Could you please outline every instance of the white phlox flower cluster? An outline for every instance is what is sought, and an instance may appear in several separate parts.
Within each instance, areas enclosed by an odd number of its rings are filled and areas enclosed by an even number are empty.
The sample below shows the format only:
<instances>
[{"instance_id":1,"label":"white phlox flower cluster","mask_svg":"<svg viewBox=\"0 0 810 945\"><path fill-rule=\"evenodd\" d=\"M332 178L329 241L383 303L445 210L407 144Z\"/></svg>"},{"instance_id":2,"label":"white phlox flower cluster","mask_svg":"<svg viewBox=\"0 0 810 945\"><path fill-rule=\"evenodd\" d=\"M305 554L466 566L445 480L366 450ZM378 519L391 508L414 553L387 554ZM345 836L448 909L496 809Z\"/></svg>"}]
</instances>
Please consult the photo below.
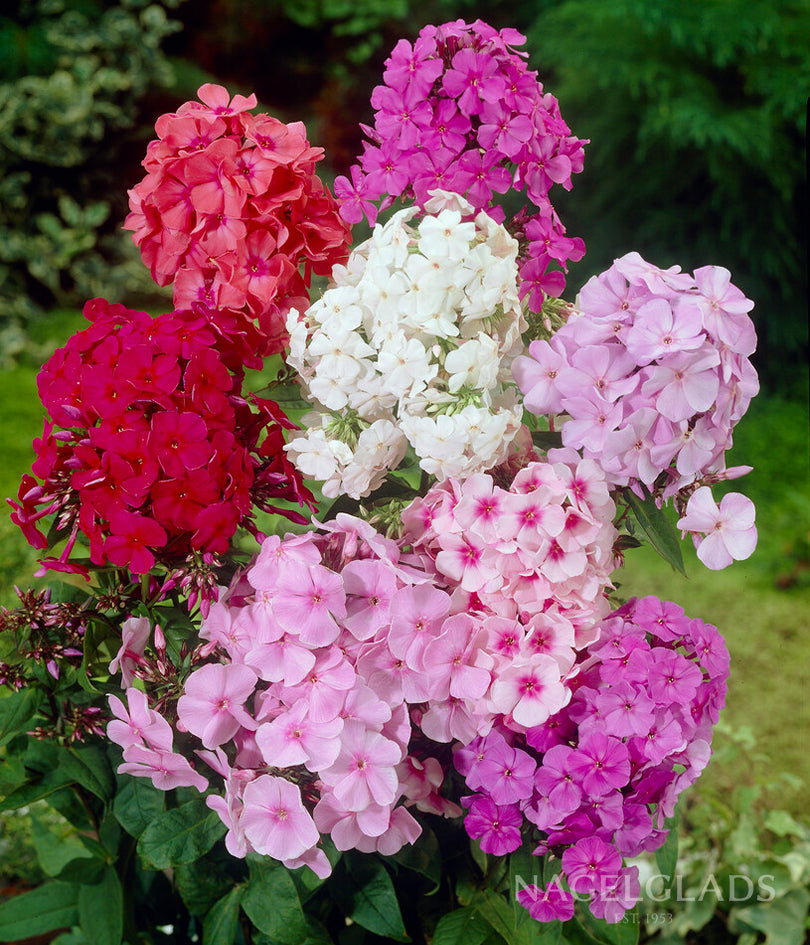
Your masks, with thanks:
<instances>
[{"instance_id":1,"label":"white phlox flower cluster","mask_svg":"<svg viewBox=\"0 0 810 945\"><path fill-rule=\"evenodd\" d=\"M521 333L527 328L517 290L517 242L483 211L472 220L473 207L457 195L436 190L423 216L415 206L398 212L352 253L345 267L335 267L332 287L302 315L293 308L286 323L290 336L289 364L299 373L304 395L316 408L303 419L305 431L285 447L304 476L324 482L323 495L362 498L380 486L388 471L397 468L411 445L423 470L441 480L451 477L462 479L502 462L522 423L522 406L512 382L511 363L522 350Z\"/></svg>"}]
</instances>

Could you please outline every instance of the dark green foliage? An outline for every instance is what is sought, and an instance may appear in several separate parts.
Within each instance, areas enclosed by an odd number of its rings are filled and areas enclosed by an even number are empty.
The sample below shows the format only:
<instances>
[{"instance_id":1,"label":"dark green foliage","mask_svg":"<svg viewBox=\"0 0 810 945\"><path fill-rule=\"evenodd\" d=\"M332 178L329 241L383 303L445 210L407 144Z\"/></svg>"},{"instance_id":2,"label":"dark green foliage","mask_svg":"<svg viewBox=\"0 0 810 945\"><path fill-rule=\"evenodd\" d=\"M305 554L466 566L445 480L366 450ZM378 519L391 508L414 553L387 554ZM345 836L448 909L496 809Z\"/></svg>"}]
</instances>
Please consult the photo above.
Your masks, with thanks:
<instances>
[{"instance_id":1,"label":"dark green foliage","mask_svg":"<svg viewBox=\"0 0 810 945\"><path fill-rule=\"evenodd\" d=\"M165 37L177 28L163 8L180 2L152 3L147 0L126 0L119 5L85 0L29 0L20 4L15 17L0 18L0 338L13 339L13 325L25 324L45 307L61 304L77 304L94 295L147 289L151 282L127 236L119 231L126 208L126 188L137 182L142 146L137 129L140 103L149 88L171 82L171 73L160 47Z\"/></svg>"},{"instance_id":2,"label":"dark green foliage","mask_svg":"<svg viewBox=\"0 0 810 945\"><path fill-rule=\"evenodd\" d=\"M590 138L585 167L570 196L560 200L560 210L569 232L584 237L588 252L573 270L572 286L609 266L614 258L634 249L659 266L680 265L686 270L713 263L731 269L734 281L757 303L753 313L760 338L759 367L769 381L778 381L787 363L803 361L802 345L806 343L806 199L804 133L810 82L810 7L800 0L772 4L766 0L708 0L701 2L630 0L566 0L535 18L528 29L532 59L561 103L564 116L578 136Z\"/></svg>"}]
</instances>

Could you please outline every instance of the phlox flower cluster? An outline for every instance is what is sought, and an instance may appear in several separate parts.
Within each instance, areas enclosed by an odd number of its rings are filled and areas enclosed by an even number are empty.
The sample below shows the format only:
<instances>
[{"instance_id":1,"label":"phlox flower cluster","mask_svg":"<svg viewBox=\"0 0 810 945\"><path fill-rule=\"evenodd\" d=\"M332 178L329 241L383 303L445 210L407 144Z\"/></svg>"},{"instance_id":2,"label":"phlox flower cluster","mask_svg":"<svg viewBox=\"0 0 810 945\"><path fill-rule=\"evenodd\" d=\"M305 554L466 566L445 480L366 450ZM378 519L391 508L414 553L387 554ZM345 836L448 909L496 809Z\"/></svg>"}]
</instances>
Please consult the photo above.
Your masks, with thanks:
<instances>
[{"instance_id":1,"label":"phlox flower cluster","mask_svg":"<svg viewBox=\"0 0 810 945\"><path fill-rule=\"evenodd\" d=\"M293 426L275 403L254 397L250 403L242 394L241 376L228 369L218 346L222 341L204 315L183 310L154 317L97 298L84 307L91 326L77 333L46 362L38 377L38 390L47 414L42 437L34 442L37 458L22 482L12 516L34 548L46 549L55 542L40 529L43 524L55 527L57 539L68 539L60 558L44 560L45 567L87 573L70 559L79 534L85 536L93 565L114 565L143 575L159 560L172 567L192 553L217 554L229 551L231 538L240 524L252 529L254 505L305 522L299 512L282 510L279 499L311 504L313 498L283 452L284 429Z\"/></svg>"},{"instance_id":2,"label":"phlox flower cluster","mask_svg":"<svg viewBox=\"0 0 810 945\"><path fill-rule=\"evenodd\" d=\"M706 266L689 275L674 267L662 271L636 254L630 252L582 287L576 313L548 340L533 340L528 355L516 359L513 369L527 408L537 415L562 415L561 432L563 443L600 463L611 485L660 490L665 500L701 481L712 482L747 471L725 469L724 455L732 442L732 431L758 390L758 378L749 358L756 346L754 327L747 313L754 305L730 281L730 273L721 267Z\"/></svg>"},{"instance_id":3,"label":"phlox flower cluster","mask_svg":"<svg viewBox=\"0 0 810 945\"><path fill-rule=\"evenodd\" d=\"M539 84L536 72L527 69L523 54L514 50L526 40L516 29L496 30L479 20L471 24L458 21L423 28L414 44L401 39L386 62L383 84L373 90L374 128L364 128L369 139L349 178L339 177L334 184L344 218L353 224L366 216L373 225L377 214L376 200L383 209L398 198L424 206L435 188L464 194L476 210L484 210L501 223L505 215L495 196L511 190L525 191L536 211L522 214L514 222L524 242L520 260L520 293L537 312L545 295L559 296L566 284L561 267L585 254L583 240L568 238L547 194L555 182L570 190L572 174L582 171L584 142L573 136L561 116L558 101Z\"/></svg>"},{"instance_id":4,"label":"phlox flower cluster","mask_svg":"<svg viewBox=\"0 0 810 945\"><path fill-rule=\"evenodd\" d=\"M358 499L379 487L389 470L396 468L411 445L423 470L437 478L464 477L502 462L522 423L522 409L511 383L511 361L522 348L521 333L526 327L516 289L516 241L485 213L465 221L472 208L460 197L438 191L429 206L436 211L419 216L417 208L402 209L351 254L346 268L336 267L333 286L300 317L294 309L289 316L290 350L287 361L298 372L304 394L318 408L304 418L305 434L291 440L286 450L304 475L324 482L323 493L330 498L342 493Z\"/></svg>"},{"instance_id":5,"label":"phlox flower cluster","mask_svg":"<svg viewBox=\"0 0 810 945\"><path fill-rule=\"evenodd\" d=\"M450 591L457 609L492 618L491 626L500 628L490 645L509 664L503 668L510 681L508 688L499 686L497 705L519 729L543 721L532 714L532 704L542 710L544 684L532 688L527 682L537 666L561 680L572 666L577 651L592 641L610 607L605 593L614 565L613 547L617 534L612 521L616 509L601 470L593 460L582 460L572 451L551 451L549 460L529 462L511 481L500 485L494 475L476 474L462 483L452 480L432 487L424 497L418 497L402 512L403 536L419 566Z\"/></svg>"},{"instance_id":6,"label":"phlox flower cluster","mask_svg":"<svg viewBox=\"0 0 810 945\"><path fill-rule=\"evenodd\" d=\"M398 546L360 520L341 514L323 533L267 538L252 566L239 574L202 621L202 657L185 681L176 706L176 729L183 732L183 750L175 743L166 699L158 709L133 687L150 629L134 619L113 669L121 670L129 704L110 699L116 720L108 726L108 736L124 749L124 772L149 778L162 790L181 785L216 788L206 799L227 826L226 847L237 858L253 850L295 867L306 863L321 876L331 871L319 836L330 835L338 849L392 854L422 832L413 809L458 817L461 809L439 794L446 771L412 723L408 705L450 697L451 690L477 698L490 684L483 638L468 629L465 616L449 617L450 595L429 585L424 575L403 564ZM446 657L460 636L466 638L459 667Z\"/></svg>"},{"instance_id":7,"label":"phlox flower cluster","mask_svg":"<svg viewBox=\"0 0 810 945\"><path fill-rule=\"evenodd\" d=\"M256 319L260 330L262 355L282 350L287 341L283 323L291 304L307 304L311 273L328 275L334 263L345 260L350 236L333 197L314 171L324 151L310 146L302 122L286 124L266 114L253 115L249 110L257 105L255 95L232 97L222 86L206 84L197 91L201 100L184 103L176 113L162 115L156 123L157 139L150 142L143 164L148 174L129 192L131 212L125 223L158 285L174 283L173 300L176 308L190 308L200 302L220 320L243 322Z\"/></svg>"},{"instance_id":8,"label":"phlox flower cluster","mask_svg":"<svg viewBox=\"0 0 810 945\"><path fill-rule=\"evenodd\" d=\"M501 724L455 751L455 764L472 793L462 799L466 829L485 851L501 856L521 846L521 830L533 824L537 856L551 855L560 861L561 871L546 888L531 885L518 893L518 899L538 921L566 920L574 914L574 897L588 901L594 915L616 923L641 895L636 867L624 867L621 859L658 848L666 838L665 819L672 815L678 795L696 779L709 760L712 730L725 699L729 660L723 639L714 627L686 616L679 606L648 597L632 600L604 620L597 638L580 655L568 678L571 700L541 725L528 729L524 736Z\"/></svg>"}]
</instances>

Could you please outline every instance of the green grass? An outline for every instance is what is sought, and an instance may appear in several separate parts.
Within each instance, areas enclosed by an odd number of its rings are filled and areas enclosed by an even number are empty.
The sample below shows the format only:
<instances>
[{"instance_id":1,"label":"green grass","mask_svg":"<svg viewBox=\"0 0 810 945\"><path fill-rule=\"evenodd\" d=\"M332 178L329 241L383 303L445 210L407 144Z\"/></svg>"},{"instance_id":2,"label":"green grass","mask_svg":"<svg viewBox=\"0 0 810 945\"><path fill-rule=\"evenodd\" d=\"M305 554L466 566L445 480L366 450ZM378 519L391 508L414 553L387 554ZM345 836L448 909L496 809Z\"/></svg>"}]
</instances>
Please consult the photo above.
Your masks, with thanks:
<instances>
[{"instance_id":1,"label":"green grass","mask_svg":"<svg viewBox=\"0 0 810 945\"><path fill-rule=\"evenodd\" d=\"M749 727L755 734L760 761L741 759L709 768L703 781L721 791L754 780L766 783L778 771L791 772L810 784L810 703L806 697L810 662L810 535L810 480L807 403L760 396L735 432L735 446L728 462L755 466L752 474L726 487L747 493L756 503L760 544L754 556L721 572L710 572L698 562L689 543L683 545L689 578L682 578L648 548L628 552L626 569L615 575L625 596L654 594L681 604L688 614L715 624L727 639L733 662L725 720L731 728ZM33 454L30 441L41 432L42 411L36 390L37 367L32 363L0 373L0 440L5 454L0 469L0 495L15 496L21 475L30 470ZM5 513L0 520L0 604L14 603L13 584L29 585L36 557ZM61 313L48 325L41 325L38 343L56 346L85 323L76 313ZM795 814L807 814L799 789L790 789L770 800L773 807L785 807Z\"/></svg>"}]
</instances>

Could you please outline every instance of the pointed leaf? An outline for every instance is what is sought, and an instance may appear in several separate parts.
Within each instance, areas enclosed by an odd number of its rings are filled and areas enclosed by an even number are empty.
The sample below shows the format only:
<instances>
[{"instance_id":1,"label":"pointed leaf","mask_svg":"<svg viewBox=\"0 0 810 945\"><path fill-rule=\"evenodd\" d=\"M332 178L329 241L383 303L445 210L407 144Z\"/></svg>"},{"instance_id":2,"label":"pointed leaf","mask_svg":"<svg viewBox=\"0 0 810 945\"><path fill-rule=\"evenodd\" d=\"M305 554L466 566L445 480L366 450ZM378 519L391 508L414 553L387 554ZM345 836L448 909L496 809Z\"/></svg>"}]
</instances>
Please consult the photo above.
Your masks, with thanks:
<instances>
[{"instance_id":1,"label":"pointed leaf","mask_svg":"<svg viewBox=\"0 0 810 945\"><path fill-rule=\"evenodd\" d=\"M203 924L203 945L232 945L236 941L239 927L240 904L244 893L244 887L234 887L212 907L206 915Z\"/></svg>"},{"instance_id":2,"label":"pointed leaf","mask_svg":"<svg viewBox=\"0 0 810 945\"><path fill-rule=\"evenodd\" d=\"M32 688L27 688L0 698L0 746L4 745L14 737L25 732L32 727L31 723L37 711L41 696L39 691Z\"/></svg>"},{"instance_id":3,"label":"pointed leaf","mask_svg":"<svg viewBox=\"0 0 810 945\"><path fill-rule=\"evenodd\" d=\"M113 794L115 790L115 781L113 773L105 752L99 747L92 744L78 748L66 749L60 758L60 767L73 780L103 801L108 800Z\"/></svg>"},{"instance_id":4,"label":"pointed leaf","mask_svg":"<svg viewBox=\"0 0 810 945\"><path fill-rule=\"evenodd\" d=\"M26 938L74 925L78 919L78 901L79 887L71 883L51 882L0 903L0 942L16 942Z\"/></svg>"},{"instance_id":5,"label":"pointed leaf","mask_svg":"<svg viewBox=\"0 0 810 945\"><path fill-rule=\"evenodd\" d=\"M192 862L203 856L225 832L225 826L216 814L208 809L202 799L195 799L179 807L162 813L145 829L138 842L138 851L152 868L163 869Z\"/></svg>"},{"instance_id":6,"label":"pointed leaf","mask_svg":"<svg viewBox=\"0 0 810 945\"><path fill-rule=\"evenodd\" d=\"M150 824L162 813L165 803L165 793L154 787L148 779L133 777L125 780L115 796L113 803L113 813L120 824L131 836L139 838Z\"/></svg>"},{"instance_id":7,"label":"pointed leaf","mask_svg":"<svg viewBox=\"0 0 810 945\"><path fill-rule=\"evenodd\" d=\"M120 945L123 933L123 908L124 902L122 885L113 866L107 866L99 883L92 885L81 885L78 904L79 910L79 925L89 945Z\"/></svg>"},{"instance_id":8,"label":"pointed leaf","mask_svg":"<svg viewBox=\"0 0 810 945\"><path fill-rule=\"evenodd\" d=\"M242 901L242 907L257 929L282 945L300 945L307 939L307 924L295 885L287 870L278 865L256 858L250 862L250 881L246 888Z\"/></svg>"},{"instance_id":9,"label":"pointed leaf","mask_svg":"<svg viewBox=\"0 0 810 945\"><path fill-rule=\"evenodd\" d=\"M490 925L471 907L457 910L442 917L436 927L432 945L481 945L490 933Z\"/></svg>"},{"instance_id":10,"label":"pointed leaf","mask_svg":"<svg viewBox=\"0 0 810 945\"><path fill-rule=\"evenodd\" d=\"M379 860L369 857L345 856L342 862L345 866L340 882L332 883L330 890L339 905L353 922L374 933L401 941L409 941L392 881L385 867Z\"/></svg>"},{"instance_id":11,"label":"pointed leaf","mask_svg":"<svg viewBox=\"0 0 810 945\"><path fill-rule=\"evenodd\" d=\"M648 495L643 501L627 487L621 493L654 549L677 571L686 576L678 533L664 511L657 507L652 497Z\"/></svg>"}]
</instances>

